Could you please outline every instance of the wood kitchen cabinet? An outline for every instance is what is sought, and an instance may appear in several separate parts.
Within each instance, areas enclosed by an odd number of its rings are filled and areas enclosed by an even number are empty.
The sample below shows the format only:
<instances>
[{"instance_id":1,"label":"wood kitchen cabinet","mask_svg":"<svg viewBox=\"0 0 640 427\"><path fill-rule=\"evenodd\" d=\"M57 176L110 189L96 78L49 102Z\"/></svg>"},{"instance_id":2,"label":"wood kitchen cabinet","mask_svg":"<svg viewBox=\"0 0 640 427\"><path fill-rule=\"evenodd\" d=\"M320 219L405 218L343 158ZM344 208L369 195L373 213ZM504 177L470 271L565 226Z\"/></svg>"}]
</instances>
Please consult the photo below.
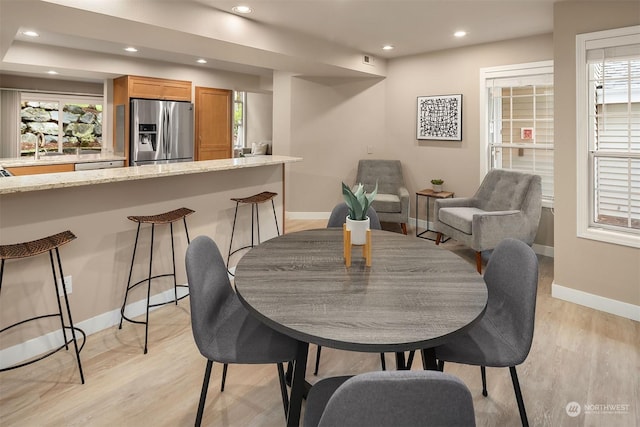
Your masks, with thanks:
<instances>
[{"instance_id":1,"label":"wood kitchen cabinet","mask_svg":"<svg viewBox=\"0 0 640 427\"><path fill-rule=\"evenodd\" d=\"M125 165L129 165L129 158L130 152L129 148L130 130L130 102L131 98L158 99L174 101L186 101L191 102L192 83L189 81L173 80L138 76L123 76L115 79L113 84L115 116L113 133L114 137L114 153L125 156Z\"/></svg>"},{"instance_id":2,"label":"wood kitchen cabinet","mask_svg":"<svg viewBox=\"0 0 640 427\"><path fill-rule=\"evenodd\" d=\"M39 165L30 166L6 167L5 169L15 176L41 174L63 172L73 172L75 169L73 162L68 164Z\"/></svg>"},{"instance_id":3,"label":"wood kitchen cabinet","mask_svg":"<svg viewBox=\"0 0 640 427\"><path fill-rule=\"evenodd\" d=\"M191 95L192 83L188 81L172 80L146 77L132 76L124 76L114 80L114 93L117 86L119 90L126 90L129 98L134 98L157 99L179 101L191 101Z\"/></svg>"}]
</instances>

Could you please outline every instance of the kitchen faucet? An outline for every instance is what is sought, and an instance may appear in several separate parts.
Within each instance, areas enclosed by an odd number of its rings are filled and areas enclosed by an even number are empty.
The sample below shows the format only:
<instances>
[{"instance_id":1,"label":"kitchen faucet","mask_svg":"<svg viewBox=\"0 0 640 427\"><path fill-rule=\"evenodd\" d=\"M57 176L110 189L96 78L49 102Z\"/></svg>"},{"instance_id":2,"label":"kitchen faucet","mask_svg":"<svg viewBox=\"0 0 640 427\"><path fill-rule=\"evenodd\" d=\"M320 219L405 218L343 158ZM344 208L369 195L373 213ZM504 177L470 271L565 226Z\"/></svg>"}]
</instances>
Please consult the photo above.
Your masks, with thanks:
<instances>
[{"instance_id":1,"label":"kitchen faucet","mask_svg":"<svg viewBox=\"0 0 640 427\"><path fill-rule=\"evenodd\" d=\"M44 148L45 142L45 137L43 133L39 132L36 137L37 138L36 145L35 156L35 160L38 160L41 147ZM45 152L46 154L46 150L45 148Z\"/></svg>"}]
</instances>

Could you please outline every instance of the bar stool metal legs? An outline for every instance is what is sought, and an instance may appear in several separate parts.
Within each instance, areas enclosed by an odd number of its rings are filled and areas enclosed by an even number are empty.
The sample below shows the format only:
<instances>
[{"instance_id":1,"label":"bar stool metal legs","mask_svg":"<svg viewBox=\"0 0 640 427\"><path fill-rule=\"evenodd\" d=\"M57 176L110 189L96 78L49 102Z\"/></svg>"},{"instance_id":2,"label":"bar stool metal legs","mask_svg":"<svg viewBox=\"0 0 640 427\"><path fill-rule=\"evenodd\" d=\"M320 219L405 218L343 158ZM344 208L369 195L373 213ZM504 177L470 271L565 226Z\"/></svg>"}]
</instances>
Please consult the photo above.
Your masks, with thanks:
<instances>
[{"instance_id":1,"label":"bar stool metal legs","mask_svg":"<svg viewBox=\"0 0 640 427\"><path fill-rule=\"evenodd\" d=\"M52 355L62 349L69 350L69 343L73 344L82 385L85 383L80 356L81 351L86 341L86 333L81 329L74 326L67 293L64 285L64 275L58 247L73 240L77 237L70 231L65 231L60 233L37 240L18 244L0 245L0 293L2 288L5 261L9 259L25 258L48 252L51 266L56 297L58 312L28 318L3 328L0 333L26 323L49 317L59 317L64 344L34 359L8 367L0 369L0 372L14 369L34 363ZM60 293L58 289L58 278L56 274L56 264L64 299L68 324L65 323L62 305L60 301ZM82 343L79 347L76 332L82 334ZM67 338L67 329L71 334L71 338Z\"/></svg>"},{"instance_id":2,"label":"bar stool metal legs","mask_svg":"<svg viewBox=\"0 0 640 427\"><path fill-rule=\"evenodd\" d=\"M272 207L277 233L278 237L280 235L273 197L277 196L277 193L269 192L264 192L244 198L232 198L231 200L236 202L236 204L232 229L227 260L227 268L228 268L231 255L232 255L244 249L252 248L255 246L254 231L254 226L257 233L257 244L261 243L260 233L259 210L258 205L271 200ZM234 233L237 219L238 207L241 204L251 204L252 209L251 218L251 244L232 250ZM234 275L230 272L231 275Z\"/></svg>"},{"instance_id":3,"label":"bar stool metal legs","mask_svg":"<svg viewBox=\"0 0 640 427\"><path fill-rule=\"evenodd\" d=\"M132 323L145 324L145 332L144 355L148 350L148 328L149 312L150 308L156 307L174 302L177 306L178 301L188 296L188 293L178 298L177 287L188 287L188 285L177 285L175 257L175 249L173 227L173 223L182 219L184 225L187 241L190 242L186 220L186 217L195 211L187 208L181 208L176 210L157 215L147 216L129 216L128 219L138 223L132 258L124 300L121 309L121 317L119 325L120 330L124 319ZM160 224L169 224L171 236L172 266L173 268L171 273L152 275L154 234L155 234L155 226ZM148 273L147 277L132 284L132 275L140 232L140 228L143 223L151 224L151 236ZM143 283L147 283L146 312L144 321L134 320L126 316L125 312L129 291ZM173 276L174 292L174 299L166 302L150 304L151 290L151 281L155 279Z\"/></svg>"}]
</instances>

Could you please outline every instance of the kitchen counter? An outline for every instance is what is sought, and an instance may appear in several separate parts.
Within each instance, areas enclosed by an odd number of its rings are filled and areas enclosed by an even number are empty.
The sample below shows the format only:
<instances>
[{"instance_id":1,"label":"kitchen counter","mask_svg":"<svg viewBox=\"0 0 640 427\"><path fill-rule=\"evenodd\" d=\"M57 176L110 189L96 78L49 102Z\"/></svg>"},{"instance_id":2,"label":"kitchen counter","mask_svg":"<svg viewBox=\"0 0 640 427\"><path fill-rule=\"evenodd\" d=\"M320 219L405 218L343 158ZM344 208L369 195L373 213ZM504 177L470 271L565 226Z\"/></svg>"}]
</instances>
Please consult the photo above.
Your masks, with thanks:
<instances>
[{"instance_id":1,"label":"kitchen counter","mask_svg":"<svg viewBox=\"0 0 640 427\"><path fill-rule=\"evenodd\" d=\"M300 161L300 158L284 156L275 156L269 155L216 160L175 163L94 170L22 176L0 178L0 194L5 194L82 186L172 176L193 174L282 164ZM108 159L102 156L94 155L65 155L53 157L66 158L60 163L69 163L74 162L116 160L113 155ZM33 165L36 160L31 160L30 164L5 162L0 159L0 165L5 167ZM20 159L6 159L11 160L25 162ZM77 160L71 162L72 157ZM93 156L90 160L87 156ZM52 164L48 160L46 164Z\"/></svg>"},{"instance_id":2,"label":"kitchen counter","mask_svg":"<svg viewBox=\"0 0 640 427\"><path fill-rule=\"evenodd\" d=\"M232 198L245 197L265 191L277 193L273 201L280 229L271 218L273 212L271 204L260 206L261 216L266 215L260 226L261 242L283 233L285 212L287 164L303 160L297 157L277 156L255 156L242 158L21 176L0 178L0 243L7 244L34 240L69 229L78 238L60 249L65 276L72 276L73 289L69 297L75 324L89 334L118 324L121 306L131 266L131 256L137 233L137 224L127 218L132 215L154 215L185 207L195 211L187 219L189 238L206 235L214 239L223 254L228 250L236 205ZM41 314L43 305L56 303L50 288L51 271L47 256L25 260L10 261L5 269L2 292L11 303L2 307L0 321L9 324L11 319L18 319ZM59 337L54 321L18 329L0 342L0 358L7 366L39 354ZM182 221L172 225L175 233L175 260L172 256L171 226L156 226L154 233L153 268L159 275L171 270L175 261L178 284L187 283L184 258L188 242ZM142 256L136 257L132 274L136 281L148 275L149 263L150 225L140 229ZM251 242L251 207L243 206L238 209L234 245ZM152 284L152 300L173 299L173 284L171 280L160 280ZM127 311L134 317L144 314L143 292L140 288L130 299ZM241 254L231 257L230 266L235 266ZM132 351L138 351L137 342L130 342ZM156 338L150 337L150 347L154 346Z\"/></svg>"},{"instance_id":3,"label":"kitchen counter","mask_svg":"<svg viewBox=\"0 0 640 427\"><path fill-rule=\"evenodd\" d=\"M0 158L0 167L7 168L14 167L37 166L42 166L58 164L79 163L87 163L107 161L124 161L126 157L105 153L100 154L80 154L76 155L68 154L42 156L37 160L32 157L26 158Z\"/></svg>"}]
</instances>

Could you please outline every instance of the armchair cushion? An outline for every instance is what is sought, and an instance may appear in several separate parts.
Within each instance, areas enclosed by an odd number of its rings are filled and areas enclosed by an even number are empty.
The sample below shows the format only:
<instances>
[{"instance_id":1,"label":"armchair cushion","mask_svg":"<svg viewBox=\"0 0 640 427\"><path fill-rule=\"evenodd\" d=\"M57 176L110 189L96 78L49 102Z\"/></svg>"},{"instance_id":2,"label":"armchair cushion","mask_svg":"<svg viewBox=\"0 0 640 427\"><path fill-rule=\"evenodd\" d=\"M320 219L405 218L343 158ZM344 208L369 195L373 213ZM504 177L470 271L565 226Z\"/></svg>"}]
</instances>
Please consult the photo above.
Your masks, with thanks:
<instances>
[{"instance_id":1,"label":"armchair cushion","mask_svg":"<svg viewBox=\"0 0 640 427\"><path fill-rule=\"evenodd\" d=\"M387 212L395 212L400 213L402 209L401 201L398 195L394 194L390 194L378 193L372 205L376 211Z\"/></svg>"}]
</instances>

